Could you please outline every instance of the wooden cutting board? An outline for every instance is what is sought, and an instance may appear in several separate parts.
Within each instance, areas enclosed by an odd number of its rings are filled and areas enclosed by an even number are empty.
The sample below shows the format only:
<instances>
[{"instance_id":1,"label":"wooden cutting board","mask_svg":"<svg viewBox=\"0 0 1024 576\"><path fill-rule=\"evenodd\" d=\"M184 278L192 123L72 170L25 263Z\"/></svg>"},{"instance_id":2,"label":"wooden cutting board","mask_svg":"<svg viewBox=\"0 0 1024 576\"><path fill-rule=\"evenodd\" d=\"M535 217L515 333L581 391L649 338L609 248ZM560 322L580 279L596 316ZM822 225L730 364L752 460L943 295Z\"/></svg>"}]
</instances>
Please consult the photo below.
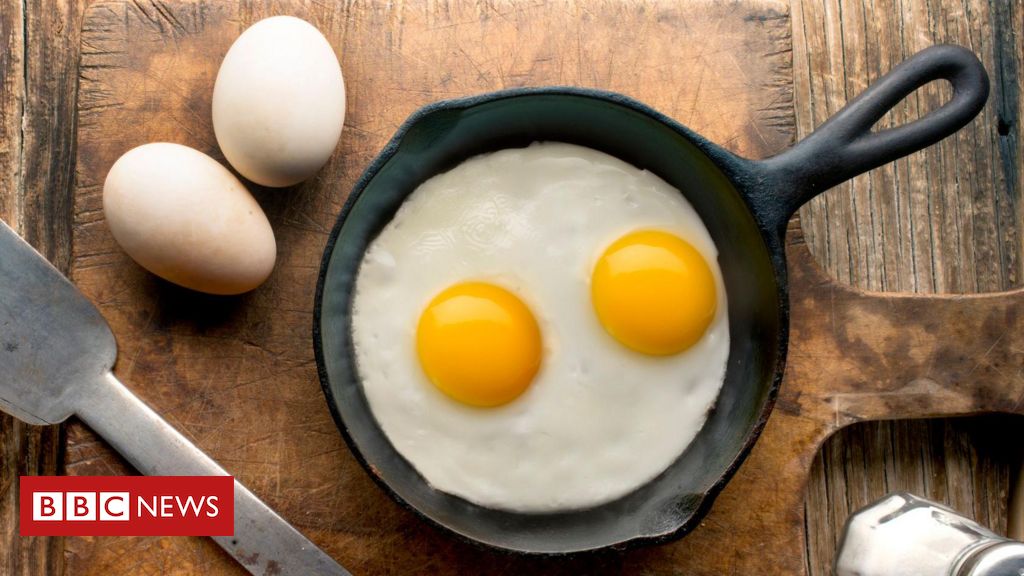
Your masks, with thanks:
<instances>
[{"instance_id":1,"label":"wooden cutting board","mask_svg":"<svg viewBox=\"0 0 1024 576\"><path fill-rule=\"evenodd\" d=\"M102 1L88 8L83 25L72 278L103 311L120 342L116 374L153 407L296 526L356 574L566 574L623 572L653 574L804 574L803 492L810 463L820 443L839 427L859 420L997 411L1021 412L1024 383L1019 292L969 297L916 297L868 294L836 285L815 266L795 224L789 238L793 308L790 360L779 402L758 445L697 531L674 544L564 559L528 558L497 553L458 541L393 503L364 473L341 440L318 387L311 342L313 292L321 250L350 187L400 123L417 107L435 100L515 86L562 84L608 88L640 99L738 153L760 158L788 146L794 134L788 7L782 0L672 2L630 0L346 2ZM233 298L208 297L171 286L145 273L119 250L102 219L101 188L106 172L120 154L141 143L163 140L191 145L221 160L210 121L210 97L219 62L234 38L252 22L277 13L304 17L323 31L340 57L348 89L348 116L340 147L316 179L284 192L252 187L276 230L279 252L278 266L268 283L249 295ZM230 574L241 570L210 541L197 538L70 538L65 540L68 574ZM83 426L70 425L66 466L69 474L121 474L132 472Z\"/></svg>"}]
</instances>

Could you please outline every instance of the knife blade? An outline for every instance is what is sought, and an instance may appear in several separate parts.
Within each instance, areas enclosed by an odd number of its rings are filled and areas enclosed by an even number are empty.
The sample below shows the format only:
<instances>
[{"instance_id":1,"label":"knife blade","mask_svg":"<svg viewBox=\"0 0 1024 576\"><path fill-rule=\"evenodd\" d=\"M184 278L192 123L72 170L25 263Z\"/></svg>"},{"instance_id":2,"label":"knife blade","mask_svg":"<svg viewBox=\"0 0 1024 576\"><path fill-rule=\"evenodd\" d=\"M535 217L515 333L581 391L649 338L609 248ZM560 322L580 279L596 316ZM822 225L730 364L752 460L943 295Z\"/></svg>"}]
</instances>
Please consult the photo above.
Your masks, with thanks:
<instances>
[{"instance_id":1,"label":"knife blade","mask_svg":"<svg viewBox=\"0 0 1024 576\"><path fill-rule=\"evenodd\" d=\"M0 220L0 409L32 425L56 424L75 414L145 475L228 475L227 472L125 387L111 372L117 355L115 337L97 308L66 278L8 226ZM349 575L343 568L236 480L234 484L234 535L212 538L252 574Z\"/></svg>"}]
</instances>

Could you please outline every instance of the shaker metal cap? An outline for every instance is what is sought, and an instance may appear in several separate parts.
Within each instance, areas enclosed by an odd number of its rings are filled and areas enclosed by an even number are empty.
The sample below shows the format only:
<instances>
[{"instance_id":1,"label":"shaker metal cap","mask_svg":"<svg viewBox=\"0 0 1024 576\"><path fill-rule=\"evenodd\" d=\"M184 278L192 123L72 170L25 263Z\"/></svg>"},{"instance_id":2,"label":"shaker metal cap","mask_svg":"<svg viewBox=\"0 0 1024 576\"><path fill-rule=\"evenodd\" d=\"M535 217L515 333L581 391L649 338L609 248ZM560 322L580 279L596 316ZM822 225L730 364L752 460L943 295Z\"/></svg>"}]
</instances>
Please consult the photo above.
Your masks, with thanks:
<instances>
[{"instance_id":1,"label":"shaker metal cap","mask_svg":"<svg viewBox=\"0 0 1024 576\"><path fill-rule=\"evenodd\" d=\"M967 561L957 573L963 576L1024 576L1024 543L1018 542L1005 542L986 548Z\"/></svg>"},{"instance_id":2,"label":"shaker metal cap","mask_svg":"<svg viewBox=\"0 0 1024 576\"><path fill-rule=\"evenodd\" d=\"M983 561L985 551L1005 540L984 527L945 506L900 491L858 511L848 519L841 540L835 563L835 573L839 576L994 576L1000 572L972 572L967 563ZM1006 576L1024 576L1020 573L1010 572Z\"/></svg>"}]
</instances>

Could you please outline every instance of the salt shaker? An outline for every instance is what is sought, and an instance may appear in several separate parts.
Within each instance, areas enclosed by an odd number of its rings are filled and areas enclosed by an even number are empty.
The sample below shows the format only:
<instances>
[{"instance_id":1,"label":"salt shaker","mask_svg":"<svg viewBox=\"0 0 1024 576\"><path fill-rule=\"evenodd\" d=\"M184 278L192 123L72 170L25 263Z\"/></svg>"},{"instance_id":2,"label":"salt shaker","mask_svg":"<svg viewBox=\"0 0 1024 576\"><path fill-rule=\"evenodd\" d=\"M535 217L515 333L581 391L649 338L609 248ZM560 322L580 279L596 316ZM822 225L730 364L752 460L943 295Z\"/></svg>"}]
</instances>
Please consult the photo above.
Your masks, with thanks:
<instances>
[{"instance_id":1,"label":"salt shaker","mask_svg":"<svg viewBox=\"0 0 1024 576\"><path fill-rule=\"evenodd\" d=\"M999 536L975 522L942 505L905 493L895 493L855 513L847 522L841 539L835 567L836 576L1024 576L1024 544Z\"/></svg>"}]
</instances>

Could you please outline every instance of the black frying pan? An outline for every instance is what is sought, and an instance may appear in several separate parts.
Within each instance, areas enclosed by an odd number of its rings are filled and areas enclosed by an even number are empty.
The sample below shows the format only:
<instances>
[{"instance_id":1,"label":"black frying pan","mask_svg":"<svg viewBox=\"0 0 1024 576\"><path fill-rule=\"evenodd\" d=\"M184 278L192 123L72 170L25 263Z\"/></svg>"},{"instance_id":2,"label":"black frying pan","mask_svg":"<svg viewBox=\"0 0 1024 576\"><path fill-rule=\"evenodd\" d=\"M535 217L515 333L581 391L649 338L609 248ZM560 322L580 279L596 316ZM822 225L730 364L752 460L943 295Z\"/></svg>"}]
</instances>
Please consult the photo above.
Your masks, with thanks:
<instances>
[{"instance_id":1,"label":"black frying pan","mask_svg":"<svg viewBox=\"0 0 1024 576\"><path fill-rule=\"evenodd\" d=\"M986 73L975 55L957 46L936 46L921 52L892 70L801 142L775 157L756 162L735 156L647 106L618 94L575 88L546 88L513 90L428 105L409 118L358 181L331 234L323 258L315 305L314 340L320 379L330 408L353 453L388 493L429 520L467 538L499 548L532 553L567 553L640 542L656 542L680 536L695 526L751 448L768 417L782 376L788 335L788 295L783 239L788 218L808 199L842 181L937 142L963 127L982 109L990 89ZM598 149L652 172L683 192L702 218L716 243L728 298L730 350L725 383L705 425L688 448L662 475L618 500L592 508L556 513L516 513L485 508L433 489L389 443L371 413L361 387L350 334L350 309L357 270L367 245L391 219L406 197L423 181L475 155L504 148L525 146L535 141L562 141ZM949 80L953 88L952 100L916 122L874 133L870 129L885 113L920 86L937 79Z\"/></svg>"}]
</instances>

